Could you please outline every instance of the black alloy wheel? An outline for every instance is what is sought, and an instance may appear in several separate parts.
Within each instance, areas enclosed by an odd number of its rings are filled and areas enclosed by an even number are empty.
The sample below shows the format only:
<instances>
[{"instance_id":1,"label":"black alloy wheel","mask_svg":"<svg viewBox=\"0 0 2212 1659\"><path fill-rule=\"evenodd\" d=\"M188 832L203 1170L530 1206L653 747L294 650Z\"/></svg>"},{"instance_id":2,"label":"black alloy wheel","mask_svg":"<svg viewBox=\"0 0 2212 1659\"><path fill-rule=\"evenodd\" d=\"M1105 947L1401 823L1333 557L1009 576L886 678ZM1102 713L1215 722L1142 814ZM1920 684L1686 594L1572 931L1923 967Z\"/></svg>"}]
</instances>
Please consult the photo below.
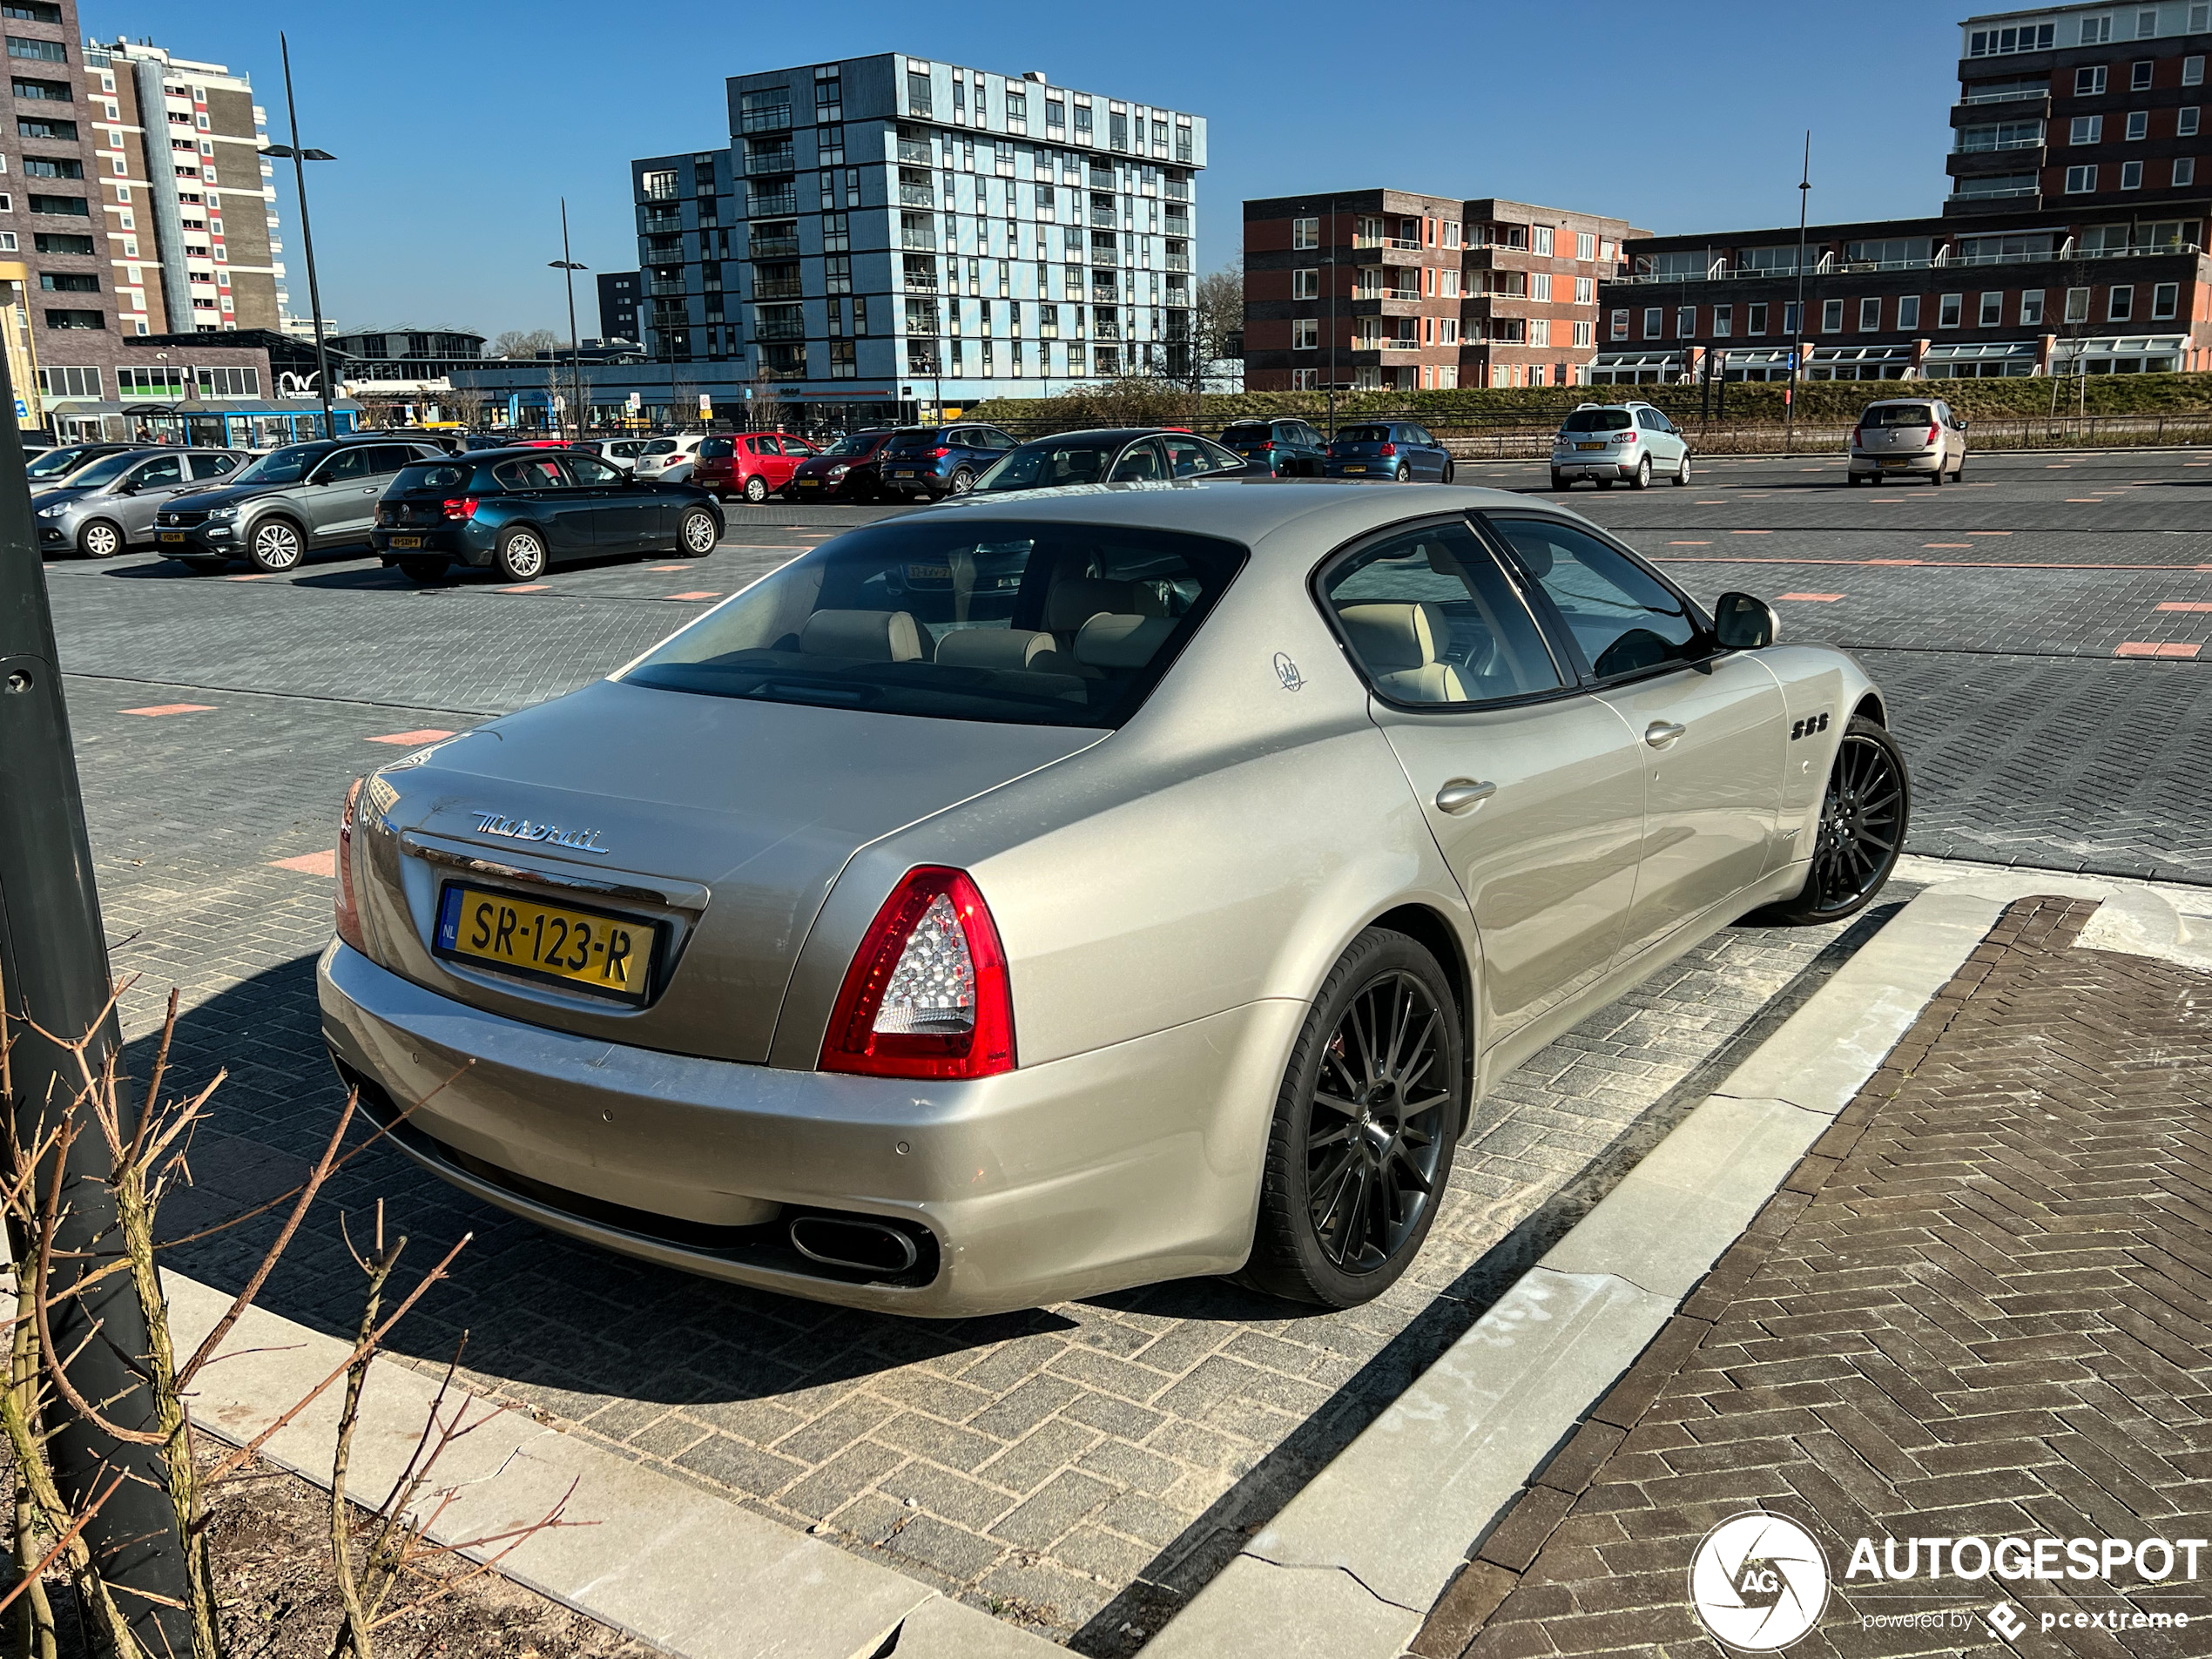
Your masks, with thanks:
<instances>
[{"instance_id":1,"label":"black alloy wheel","mask_svg":"<svg viewBox=\"0 0 2212 1659\"><path fill-rule=\"evenodd\" d=\"M1254 1246L1240 1281L1279 1296L1339 1309L1358 1305L1382 1293L1413 1262L1431 1226L1449 1174L1465 1102L1464 1034L1455 994L1430 952L1404 934L1372 927L1359 936L1323 984L1291 1055L1271 1128Z\"/></svg>"},{"instance_id":2,"label":"black alloy wheel","mask_svg":"<svg viewBox=\"0 0 2212 1659\"><path fill-rule=\"evenodd\" d=\"M1831 922L1852 915L1870 903L1886 881L1901 854L1910 821L1910 783L1902 753L1887 731L1870 719L1853 718L1844 731L1826 786L1804 889L1797 897L1755 914L1747 921L1804 925Z\"/></svg>"}]
</instances>

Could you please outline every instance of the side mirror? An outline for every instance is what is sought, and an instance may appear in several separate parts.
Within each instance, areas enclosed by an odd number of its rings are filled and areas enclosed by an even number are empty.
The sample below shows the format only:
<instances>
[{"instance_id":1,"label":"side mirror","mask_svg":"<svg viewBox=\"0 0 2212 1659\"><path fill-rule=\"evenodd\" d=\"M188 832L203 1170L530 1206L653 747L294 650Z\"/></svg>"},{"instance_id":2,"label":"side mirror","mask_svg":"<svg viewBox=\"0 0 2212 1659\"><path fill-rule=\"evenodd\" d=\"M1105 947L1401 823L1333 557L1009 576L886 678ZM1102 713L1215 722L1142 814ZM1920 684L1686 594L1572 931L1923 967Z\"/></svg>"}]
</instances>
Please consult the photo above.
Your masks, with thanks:
<instances>
[{"instance_id":1,"label":"side mirror","mask_svg":"<svg viewBox=\"0 0 2212 1659\"><path fill-rule=\"evenodd\" d=\"M1778 634L1778 621L1773 610L1764 602L1746 593L1733 591L1723 594L1715 604L1716 636L1723 648L1743 651L1757 650L1773 644Z\"/></svg>"},{"instance_id":2,"label":"side mirror","mask_svg":"<svg viewBox=\"0 0 2212 1659\"><path fill-rule=\"evenodd\" d=\"M1962 432L1966 430L1970 423L1967 417L1961 416L1957 419L1956 425L1958 429Z\"/></svg>"}]
</instances>

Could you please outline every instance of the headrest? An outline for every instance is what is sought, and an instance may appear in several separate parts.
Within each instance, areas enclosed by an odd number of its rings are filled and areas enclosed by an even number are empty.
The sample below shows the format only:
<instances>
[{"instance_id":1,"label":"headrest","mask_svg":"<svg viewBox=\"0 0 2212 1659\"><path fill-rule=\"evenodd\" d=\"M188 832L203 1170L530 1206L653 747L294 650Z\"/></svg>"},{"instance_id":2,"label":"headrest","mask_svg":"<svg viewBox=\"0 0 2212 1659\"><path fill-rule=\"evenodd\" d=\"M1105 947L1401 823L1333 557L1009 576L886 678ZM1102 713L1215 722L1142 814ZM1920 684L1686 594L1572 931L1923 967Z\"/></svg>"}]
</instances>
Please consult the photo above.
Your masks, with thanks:
<instances>
[{"instance_id":1,"label":"headrest","mask_svg":"<svg viewBox=\"0 0 2212 1659\"><path fill-rule=\"evenodd\" d=\"M1049 633L1013 629L979 627L955 629L938 642L934 660L941 664L1015 670L1028 669L1038 657L1056 652L1055 642Z\"/></svg>"},{"instance_id":2,"label":"headrest","mask_svg":"<svg viewBox=\"0 0 2212 1659\"><path fill-rule=\"evenodd\" d=\"M919 660L922 655L918 629L909 612L826 609L813 612L800 631L799 643L801 652L865 660L903 662Z\"/></svg>"},{"instance_id":3,"label":"headrest","mask_svg":"<svg viewBox=\"0 0 2212 1659\"><path fill-rule=\"evenodd\" d=\"M1131 614L1138 611L1134 583L1069 577L1056 582L1048 592L1044 626L1054 633L1071 633L1080 630L1089 618L1101 613Z\"/></svg>"},{"instance_id":4,"label":"headrest","mask_svg":"<svg viewBox=\"0 0 2212 1659\"><path fill-rule=\"evenodd\" d=\"M1552 543L1525 534L1511 537L1514 548L1532 577L1541 580L1552 573L1554 559Z\"/></svg>"},{"instance_id":5,"label":"headrest","mask_svg":"<svg viewBox=\"0 0 2212 1659\"><path fill-rule=\"evenodd\" d=\"M1092 616L1082 624L1073 646L1077 663L1092 667L1130 669L1145 667L1176 626L1172 619L1130 614L1102 613Z\"/></svg>"},{"instance_id":6,"label":"headrest","mask_svg":"<svg viewBox=\"0 0 2212 1659\"><path fill-rule=\"evenodd\" d=\"M1438 660L1438 645L1447 636L1447 624L1440 607L1429 603L1373 603L1345 606L1339 614L1354 653L1371 673L1378 675L1420 667Z\"/></svg>"}]
</instances>

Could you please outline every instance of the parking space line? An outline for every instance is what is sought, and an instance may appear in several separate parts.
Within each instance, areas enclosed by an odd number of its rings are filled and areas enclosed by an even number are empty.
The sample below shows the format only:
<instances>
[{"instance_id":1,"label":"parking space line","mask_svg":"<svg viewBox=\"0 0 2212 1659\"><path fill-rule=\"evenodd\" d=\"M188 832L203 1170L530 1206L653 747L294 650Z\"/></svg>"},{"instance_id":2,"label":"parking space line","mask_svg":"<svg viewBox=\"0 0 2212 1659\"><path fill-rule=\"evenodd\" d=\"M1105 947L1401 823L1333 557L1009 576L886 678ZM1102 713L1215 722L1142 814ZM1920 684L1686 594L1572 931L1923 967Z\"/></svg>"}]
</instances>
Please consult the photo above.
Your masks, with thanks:
<instances>
[{"instance_id":1,"label":"parking space line","mask_svg":"<svg viewBox=\"0 0 2212 1659\"><path fill-rule=\"evenodd\" d=\"M1844 597L1842 593L1790 592L1777 596L1778 599L1784 601L1819 602L1823 603L1838 601Z\"/></svg>"},{"instance_id":2,"label":"parking space line","mask_svg":"<svg viewBox=\"0 0 2212 1659\"><path fill-rule=\"evenodd\" d=\"M2202 648L2197 644L2131 641L2121 644L2113 653L2119 658L2145 658L2195 659Z\"/></svg>"},{"instance_id":3,"label":"parking space line","mask_svg":"<svg viewBox=\"0 0 2212 1659\"><path fill-rule=\"evenodd\" d=\"M1669 541L1666 545L1677 546L1705 546L1713 544L1709 541L1693 540Z\"/></svg>"},{"instance_id":4,"label":"parking space line","mask_svg":"<svg viewBox=\"0 0 2212 1659\"><path fill-rule=\"evenodd\" d=\"M2212 613L2212 603L2193 602L2161 602L2156 607L2158 610L2185 612Z\"/></svg>"},{"instance_id":5,"label":"parking space line","mask_svg":"<svg viewBox=\"0 0 2212 1659\"><path fill-rule=\"evenodd\" d=\"M455 735L451 730L425 728L371 737L366 740L382 744L409 746L440 740Z\"/></svg>"},{"instance_id":6,"label":"parking space line","mask_svg":"<svg viewBox=\"0 0 2212 1659\"><path fill-rule=\"evenodd\" d=\"M495 591L511 594L528 593L547 590L550 587L550 583L540 583L506 586L498 589Z\"/></svg>"},{"instance_id":7,"label":"parking space line","mask_svg":"<svg viewBox=\"0 0 2212 1659\"><path fill-rule=\"evenodd\" d=\"M187 703L167 704L122 710L123 713L148 717L160 717L191 712L212 711L217 705L195 705Z\"/></svg>"},{"instance_id":8,"label":"parking space line","mask_svg":"<svg viewBox=\"0 0 2212 1659\"><path fill-rule=\"evenodd\" d=\"M336 873L334 848L320 852L268 862L268 867L293 871L310 875L334 878Z\"/></svg>"},{"instance_id":9,"label":"parking space line","mask_svg":"<svg viewBox=\"0 0 2212 1659\"><path fill-rule=\"evenodd\" d=\"M225 579L233 582L255 582L273 579L276 573L253 573L227 576Z\"/></svg>"},{"instance_id":10,"label":"parking space line","mask_svg":"<svg viewBox=\"0 0 2212 1659\"><path fill-rule=\"evenodd\" d=\"M682 564L664 564L643 568L646 573L670 573L678 571L689 568Z\"/></svg>"},{"instance_id":11,"label":"parking space line","mask_svg":"<svg viewBox=\"0 0 2212 1659\"><path fill-rule=\"evenodd\" d=\"M1771 530L1764 529L1738 529L1729 531L1732 535L1768 535L1773 533Z\"/></svg>"},{"instance_id":12,"label":"parking space line","mask_svg":"<svg viewBox=\"0 0 2212 1659\"><path fill-rule=\"evenodd\" d=\"M1930 549L1945 550L1964 550L1971 547L1972 543L1925 543L1924 547Z\"/></svg>"},{"instance_id":13,"label":"parking space line","mask_svg":"<svg viewBox=\"0 0 2212 1659\"><path fill-rule=\"evenodd\" d=\"M665 596L668 599L684 601L699 601L715 598L720 597L718 590L695 590L671 594Z\"/></svg>"}]
</instances>

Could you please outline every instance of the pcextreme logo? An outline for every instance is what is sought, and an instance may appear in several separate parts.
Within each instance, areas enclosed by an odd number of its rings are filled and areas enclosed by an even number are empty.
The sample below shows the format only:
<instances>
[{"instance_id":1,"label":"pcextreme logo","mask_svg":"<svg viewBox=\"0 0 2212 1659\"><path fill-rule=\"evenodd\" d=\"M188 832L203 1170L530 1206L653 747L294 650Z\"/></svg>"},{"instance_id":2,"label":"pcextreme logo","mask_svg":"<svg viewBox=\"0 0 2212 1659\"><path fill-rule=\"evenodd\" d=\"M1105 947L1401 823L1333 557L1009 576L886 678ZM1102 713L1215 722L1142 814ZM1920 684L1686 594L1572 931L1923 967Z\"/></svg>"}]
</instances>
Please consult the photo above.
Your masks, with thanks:
<instances>
[{"instance_id":1,"label":"pcextreme logo","mask_svg":"<svg viewBox=\"0 0 2212 1659\"><path fill-rule=\"evenodd\" d=\"M1815 1627L1827 1602L1830 1580L1825 1557L1817 1541L1795 1521L1754 1510L1728 1519L1709 1532L1696 1550L1689 1573L1689 1598L1705 1628L1723 1645L1747 1652L1770 1652L1797 1641Z\"/></svg>"}]
</instances>

